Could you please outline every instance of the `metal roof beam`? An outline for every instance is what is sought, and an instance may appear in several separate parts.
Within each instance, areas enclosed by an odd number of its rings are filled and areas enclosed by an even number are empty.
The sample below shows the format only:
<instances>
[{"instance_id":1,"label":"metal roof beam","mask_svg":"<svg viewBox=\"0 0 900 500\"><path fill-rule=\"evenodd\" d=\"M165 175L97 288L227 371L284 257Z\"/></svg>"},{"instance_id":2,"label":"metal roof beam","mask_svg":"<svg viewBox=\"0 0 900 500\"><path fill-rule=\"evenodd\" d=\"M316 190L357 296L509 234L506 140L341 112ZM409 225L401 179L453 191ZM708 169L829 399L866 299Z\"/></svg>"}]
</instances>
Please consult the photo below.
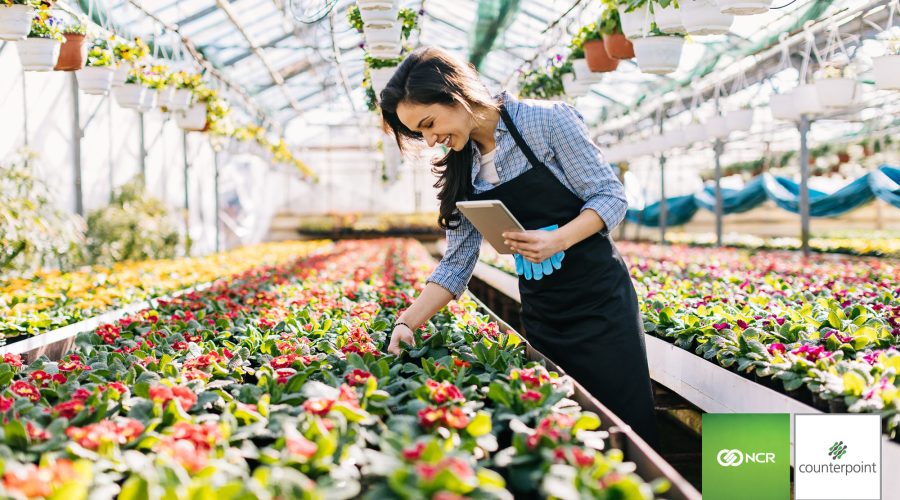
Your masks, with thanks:
<instances>
[{"instance_id":1,"label":"metal roof beam","mask_svg":"<svg viewBox=\"0 0 900 500\"><path fill-rule=\"evenodd\" d=\"M243 60L244 59L253 55L252 49L247 51L243 52L224 62L222 64L227 67L232 65ZM293 32L290 31L260 46L265 48L269 48L273 47L279 43L293 36Z\"/></svg>"}]
</instances>

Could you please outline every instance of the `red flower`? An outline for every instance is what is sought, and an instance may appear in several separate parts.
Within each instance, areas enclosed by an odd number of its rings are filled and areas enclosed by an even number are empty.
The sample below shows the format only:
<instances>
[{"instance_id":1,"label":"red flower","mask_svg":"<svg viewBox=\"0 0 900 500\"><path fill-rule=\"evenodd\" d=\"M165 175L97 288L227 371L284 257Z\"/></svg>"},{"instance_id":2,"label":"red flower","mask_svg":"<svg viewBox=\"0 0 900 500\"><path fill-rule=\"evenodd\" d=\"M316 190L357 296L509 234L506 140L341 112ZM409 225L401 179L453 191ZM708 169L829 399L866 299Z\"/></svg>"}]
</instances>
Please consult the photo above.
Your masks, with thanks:
<instances>
[{"instance_id":1,"label":"red flower","mask_svg":"<svg viewBox=\"0 0 900 500\"><path fill-rule=\"evenodd\" d=\"M305 402L303 406L304 410L310 413L321 416L327 415L335 401L330 399L322 398L318 399L312 399Z\"/></svg>"},{"instance_id":2,"label":"red flower","mask_svg":"<svg viewBox=\"0 0 900 500\"><path fill-rule=\"evenodd\" d=\"M290 368L276 369L277 381L280 384L286 384L290 377L297 373L295 369Z\"/></svg>"},{"instance_id":3,"label":"red flower","mask_svg":"<svg viewBox=\"0 0 900 500\"><path fill-rule=\"evenodd\" d=\"M85 400L89 398L92 394L92 392L84 388L77 388L72 395L72 399L79 400Z\"/></svg>"},{"instance_id":4,"label":"red flower","mask_svg":"<svg viewBox=\"0 0 900 500\"><path fill-rule=\"evenodd\" d=\"M21 355L8 353L3 355L3 362L12 366L17 369L22 367L24 363Z\"/></svg>"},{"instance_id":5,"label":"red flower","mask_svg":"<svg viewBox=\"0 0 900 500\"><path fill-rule=\"evenodd\" d=\"M427 387L432 401L437 404L442 404L448 402L461 402L465 401L465 398L459 389L454 385L448 382L441 382L439 383L431 379L426 381L426 387Z\"/></svg>"},{"instance_id":6,"label":"red flower","mask_svg":"<svg viewBox=\"0 0 900 500\"><path fill-rule=\"evenodd\" d=\"M342 384L339 389L339 396L337 401L346 403L350 406L355 408L359 408L359 397L356 391L350 386L346 384Z\"/></svg>"},{"instance_id":7,"label":"red flower","mask_svg":"<svg viewBox=\"0 0 900 500\"><path fill-rule=\"evenodd\" d=\"M426 448L426 444L420 441L414 448L408 449L404 449L402 453L405 460L410 462L414 462L418 461Z\"/></svg>"},{"instance_id":8,"label":"red flower","mask_svg":"<svg viewBox=\"0 0 900 500\"><path fill-rule=\"evenodd\" d=\"M460 407L453 407L444 414L444 423L449 427L457 429L463 429L468 425L469 421L468 417Z\"/></svg>"},{"instance_id":9,"label":"red flower","mask_svg":"<svg viewBox=\"0 0 900 500\"><path fill-rule=\"evenodd\" d=\"M364 370L358 369L354 369L345 376L346 381L352 386L356 386L365 385L366 381L373 375L369 372Z\"/></svg>"},{"instance_id":10,"label":"red flower","mask_svg":"<svg viewBox=\"0 0 900 500\"><path fill-rule=\"evenodd\" d=\"M318 446L313 442L309 440L299 433L290 433L286 438L286 447L289 453L296 456L299 456L307 460L314 456L318 449Z\"/></svg>"},{"instance_id":11,"label":"red flower","mask_svg":"<svg viewBox=\"0 0 900 500\"><path fill-rule=\"evenodd\" d=\"M99 422L82 427L68 427L65 434L85 449L96 450L104 443L110 443L122 445L132 442L143 432L144 428L142 422L129 418L122 418L117 421L105 419Z\"/></svg>"},{"instance_id":12,"label":"red flower","mask_svg":"<svg viewBox=\"0 0 900 500\"><path fill-rule=\"evenodd\" d=\"M189 411L197 401L197 395L186 387L177 385L170 388L164 385L157 385L150 388L149 393L152 400L163 404L163 407L169 400L175 400L184 411Z\"/></svg>"},{"instance_id":13,"label":"red flower","mask_svg":"<svg viewBox=\"0 0 900 500\"><path fill-rule=\"evenodd\" d=\"M270 364L274 369L289 368L291 367L298 357L297 355L292 353L288 353L276 357L271 360Z\"/></svg>"},{"instance_id":14,"label":"red flower","mask_svg":"<svg viewBox=\"0 0 900 500\"><path fill-rule=\"evenodd\" d=\"M445 412L443 408L426 407L419 411L418 415L420 426L425 428L429 428L433 426L437 423L443 420Z\"/></svg>"},{"instance_id":15,"label":"red flower","mask_svg":"<svg viewBox=\"0 0 900 500\"><path fill-rule=\"evenodd\" d=\"M37 370L29 374L30 380L35 383L42 387L46 386L45 381L51 379L51 376L43 370Z\"/></svg>"},{"instance_id":16,"label":"red flower","mask_svg":"<svg viewBox=\"0 0 900 500\"><path fill-rule=\"evenodd\" d=\"M71 419L80 413L85 407L84 401L80 399L73 399L53 406L53 413L60 417Z\"/></svg>"},{"instance_id":17,"label":"red flower","mask_svg":"<svg viewBox=\"0 0 900 500\"><path fill-rule=\"evenodd\" d=\"M529 390L524 393L520 395L521 400L527 402L531 401L533 402L537 402L541 401L542 397L543 397L541 393L531 390Z\"/></svg>"},{"instance_id":18,"label":"red flower","mask_svg":"<svg viewBox=\"0 0 900 500\"><path fill-rule=\"evenodd\" d=\"M171 347L175 350L187 350L188 348L188 343L183 341L178 341L171 344Z\"/></svg>"},{"instance_id":19,"label":"red flower","mask_svg":"<svg viewBox=\"0 0 900 500\"><path fill-rule=\"evenodd\" d=\"M5 398L7 397L0 396L0 412L5 412L9 410L12 406L14 402L14 399L10 397L11 398Z\"/></svg>"},{"instance_id":20,"label":"red flower","mask_svg":"<svg viewBox=\"0 0 900 500\"><path fill-rule=\"evenodd\" d=\"M461 359L454 356L453 359L454 366L457 368L467 368L471 367L471 363L467 361Z\"/></svg>"},{"instance_id":21,"label":"red flower","mask_svg":"<svg viewBox=\"0 0 900 500\"><path fill-rule=\"evenodd\" d=\"M117 392L121 395L121 394L125 394L128 390L125 385L120 382L110 382L106 387L113 390Z\"/></svg>"},{"instance_id":22,"label":"red flower","mask_svg":"<svg viewBox=\"0 0 900 500\"><path fill-rule=\"evenodd\" d=\"M782 343L773 343L766 347L769 353L773 355L777 353L785 353L787 347Z\"/></svg>"},{"instance_id":23,"label":"red flower","mask_svg":"<svg viewBox=\"0 0 900 500\"><path fill-rule=\"evenodd\" d=\"M57 383L60 384L64 384L67 382L67 378L64 374L57 373L52 376L52 380Z\"/></svg>"},{"instance_id":24,"label":"red flower","mask_svg":"<svg viewBox=\"0 0 900 500\"><path fill-rule=\"evenodd\" d=\"M35 426L29 420L26 424L26 430L28 434L32 441L46 441L51 437L48 431Z\"/></svg>"},{"instance_id":25,"label":"red flower","mask_svg":"<svg viewBox=\"0 0 900 500\"><path fill-rule=\"evenodd\" d=\"M60 371L67 372L78 370L89 370L91 368L81 363L80 359L75 358L71 360L58 363L58 367Z\"/></svg>"},{"instance_id":26,"label":"red flower","mask_svg":"<svg viewBox=\"0 0 900 500\"><path fill-rule=\"evenodd\" d=\"M18 396L27 398L34 402L40 401L41 397L38 389L32 385L24 381L19 380L13 383L11 387L11 391Z\"/></svg>"}]
</instances>

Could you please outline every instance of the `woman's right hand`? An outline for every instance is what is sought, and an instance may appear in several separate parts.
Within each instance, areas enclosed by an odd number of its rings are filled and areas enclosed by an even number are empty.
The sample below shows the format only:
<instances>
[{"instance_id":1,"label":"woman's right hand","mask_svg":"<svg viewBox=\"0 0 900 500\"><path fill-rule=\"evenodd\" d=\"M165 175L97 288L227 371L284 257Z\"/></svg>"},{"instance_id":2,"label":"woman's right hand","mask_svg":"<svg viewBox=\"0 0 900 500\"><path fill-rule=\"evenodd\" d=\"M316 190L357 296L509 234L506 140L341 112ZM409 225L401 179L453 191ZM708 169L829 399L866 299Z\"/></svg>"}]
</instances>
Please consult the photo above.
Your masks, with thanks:
<instances>
[{"instance_id":1,"label":"woman's right hand","mask_svg":"<svg viewBox=\"0 0 900 500\"><path fill-rule=\"evenodd\" d=\"M393 329L389 346L387 351L391 354L399 356L401 352L401 341L412 346L414 343L414 335L411 329L405 325L398 324Z\"/></svg>"}]
</instances>

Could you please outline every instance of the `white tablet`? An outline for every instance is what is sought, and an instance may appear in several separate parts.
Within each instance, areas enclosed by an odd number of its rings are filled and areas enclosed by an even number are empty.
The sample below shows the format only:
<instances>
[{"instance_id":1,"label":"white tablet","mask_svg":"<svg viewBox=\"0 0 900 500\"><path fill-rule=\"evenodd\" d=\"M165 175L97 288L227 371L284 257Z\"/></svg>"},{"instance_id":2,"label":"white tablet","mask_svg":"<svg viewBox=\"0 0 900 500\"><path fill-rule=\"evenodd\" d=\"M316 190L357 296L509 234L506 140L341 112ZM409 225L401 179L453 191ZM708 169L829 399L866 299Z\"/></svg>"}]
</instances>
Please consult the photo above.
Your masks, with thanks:
<instances>
[{"instance_id":1,"label":"white tablet","mask_svg":"<svg viewBox=\"0 0 900 500\"><path fill-rule=\"evenodd\" d=\"M515 253L504 242L503 232L514 231L524 232L525 230L500 200L483 200L481 201L464 201L455 203L457 207L467 219L469 219L487 241L501 254L510 254Z\"/></svg>"}]
</instances>

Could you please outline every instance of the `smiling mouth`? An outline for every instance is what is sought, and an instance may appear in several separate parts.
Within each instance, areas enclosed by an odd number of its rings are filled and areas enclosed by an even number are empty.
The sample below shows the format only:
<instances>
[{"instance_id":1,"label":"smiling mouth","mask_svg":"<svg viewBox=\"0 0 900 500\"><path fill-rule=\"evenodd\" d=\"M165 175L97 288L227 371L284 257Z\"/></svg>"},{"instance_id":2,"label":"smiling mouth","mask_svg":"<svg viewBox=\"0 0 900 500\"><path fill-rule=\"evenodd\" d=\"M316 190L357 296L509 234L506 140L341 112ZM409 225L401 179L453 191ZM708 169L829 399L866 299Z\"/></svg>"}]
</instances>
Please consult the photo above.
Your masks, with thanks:
<instances>
[{"instance_id":1,"label":"smiling mouth","mask_svg":"<svg viewBox=\"0 0 900 500\"><path fill-rule=\"evenodd\" d=\"M441 143L442 144L448 148L452 146L451 136L448 135Z\"/></svg>"}]
</instances>

